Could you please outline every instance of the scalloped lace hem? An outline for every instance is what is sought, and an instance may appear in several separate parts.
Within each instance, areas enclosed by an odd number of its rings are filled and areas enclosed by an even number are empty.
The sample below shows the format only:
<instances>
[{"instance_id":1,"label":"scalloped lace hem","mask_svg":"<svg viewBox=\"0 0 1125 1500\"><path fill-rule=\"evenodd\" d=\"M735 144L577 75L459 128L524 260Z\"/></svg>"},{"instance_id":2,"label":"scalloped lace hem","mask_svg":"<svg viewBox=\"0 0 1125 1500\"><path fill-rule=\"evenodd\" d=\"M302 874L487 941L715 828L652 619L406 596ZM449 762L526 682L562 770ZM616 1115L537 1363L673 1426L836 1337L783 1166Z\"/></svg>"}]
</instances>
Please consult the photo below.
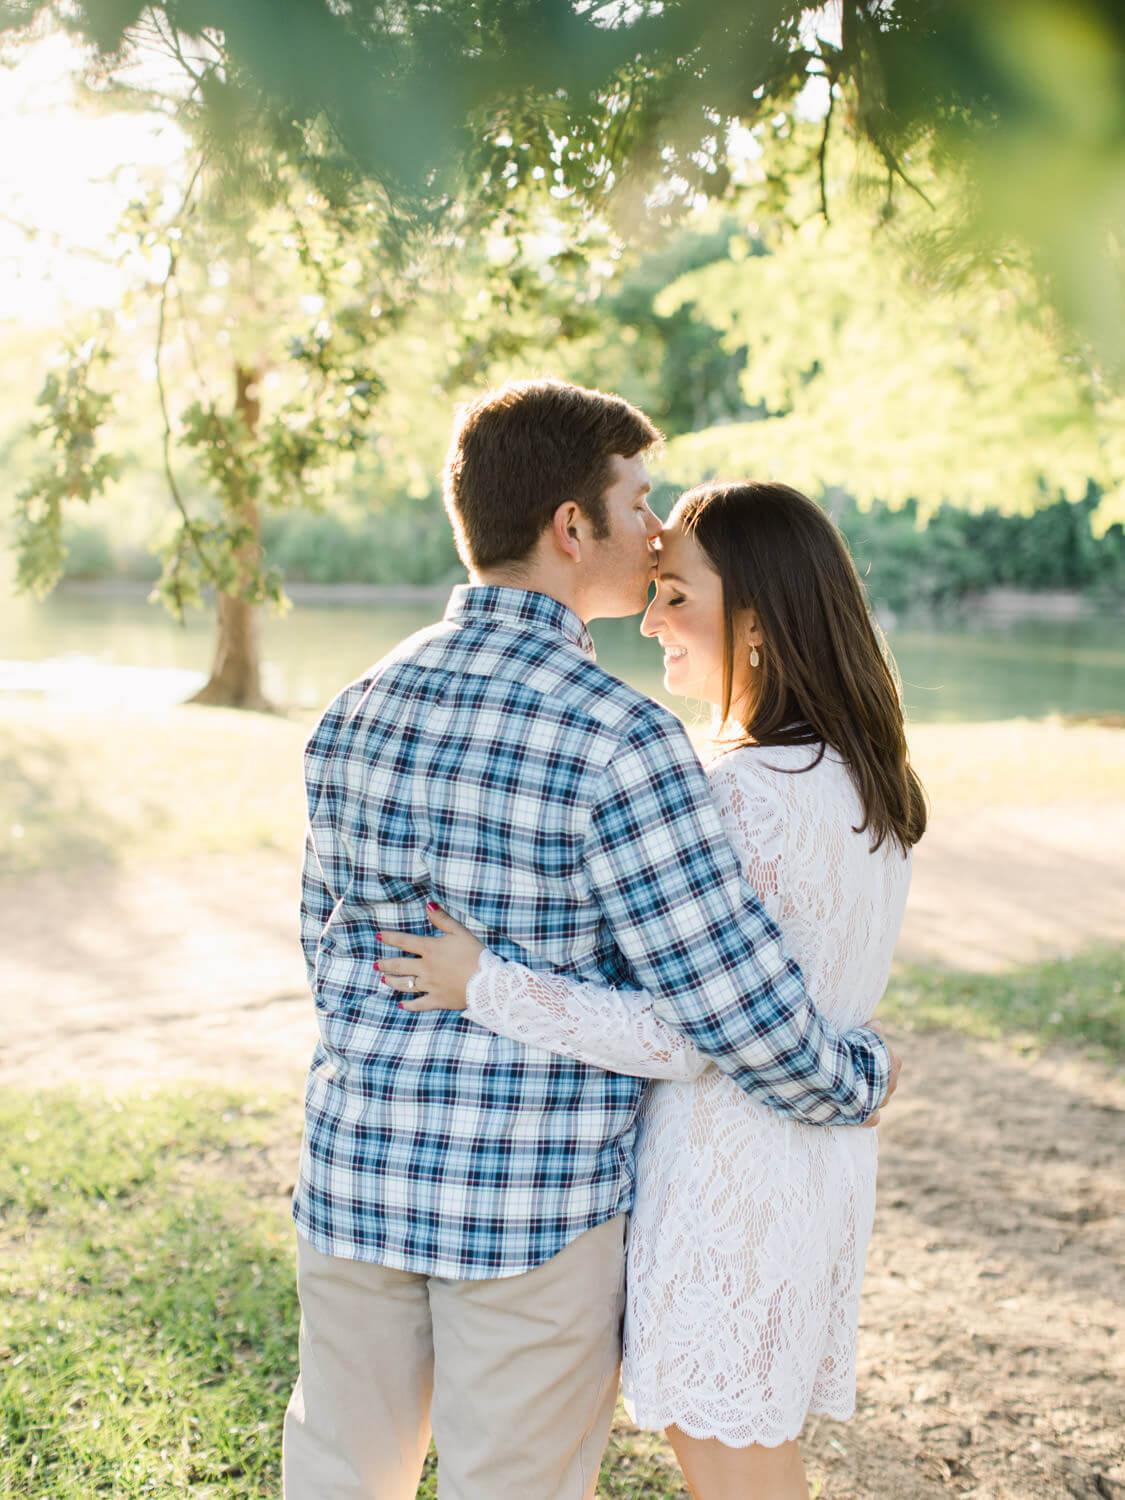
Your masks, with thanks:
<instances>
[{"instance_id":1,"label":"scalloped lace hem","mask_svg":"<svg viewBox=\"0 0 1125 1500\"><path fill-rule=\"evenodd\" d=\"M668 1408L656 1407L639 1411L632 1398L623 1392L623 1405L633 1425L642 1430L663 1431L673 1424L690 1437L699 1440L716 1439L725 1446L738 1449L751 1446L776 1447L799 1438L808 1417L825 1416L835 1421L846 1422L855 1414L855 1401L835 1408L828 1405L812 1404L791 1431L788 1427L757 1430L747 1424L745 1417L733 1427L726 1427L704 1417L675 1412Z\"/></svg>"}]
</instances>

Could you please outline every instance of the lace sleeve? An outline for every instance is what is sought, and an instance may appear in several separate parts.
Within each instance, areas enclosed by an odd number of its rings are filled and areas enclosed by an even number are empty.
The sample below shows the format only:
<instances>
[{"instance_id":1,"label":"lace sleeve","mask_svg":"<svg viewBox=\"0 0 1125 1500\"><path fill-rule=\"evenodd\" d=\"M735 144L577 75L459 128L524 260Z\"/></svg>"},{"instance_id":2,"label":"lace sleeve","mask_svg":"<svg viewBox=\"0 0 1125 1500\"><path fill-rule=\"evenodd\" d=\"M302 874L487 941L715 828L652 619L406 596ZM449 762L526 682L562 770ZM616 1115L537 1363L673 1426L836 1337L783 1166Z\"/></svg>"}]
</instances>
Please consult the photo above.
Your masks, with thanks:
<instances>
[{"instance_id":1,"label":"lace sleeve","mask_svg":"<svg viewBox=\"0 0 1125 1500\"><path fill-rule=\"evenodd\" d=\"M550 973L534 971L485 951L467 988L466 1016L491 1031L521 1043L592 1064L610 1072L640 1077L688 1082L698 1077L711 1064L685 1037L662 1022L655 1014L650 997L643 991L619 990Z\"/></svg>"}]
</instances>

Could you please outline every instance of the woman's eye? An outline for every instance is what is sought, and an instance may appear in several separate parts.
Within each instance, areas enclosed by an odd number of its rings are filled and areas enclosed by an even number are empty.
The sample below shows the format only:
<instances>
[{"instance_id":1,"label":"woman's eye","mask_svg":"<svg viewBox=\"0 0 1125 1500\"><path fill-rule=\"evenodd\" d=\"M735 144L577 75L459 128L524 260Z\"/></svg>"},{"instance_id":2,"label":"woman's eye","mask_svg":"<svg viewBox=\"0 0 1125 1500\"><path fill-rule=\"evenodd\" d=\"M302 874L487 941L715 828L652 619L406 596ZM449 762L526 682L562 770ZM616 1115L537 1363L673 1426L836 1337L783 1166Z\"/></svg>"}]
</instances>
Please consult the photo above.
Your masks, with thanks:
<instances>
[{"instance_id":1,"label":"woman's eye","mask_svg":"<svg viewBox=\"0 0 1125 1500\"><path fill-rule=\"evenodd\" d=\"M675 606L683 603L684 601L683 596L676 596L668 599L667 603L669 607Z\"/></svg>"}]
</instances>

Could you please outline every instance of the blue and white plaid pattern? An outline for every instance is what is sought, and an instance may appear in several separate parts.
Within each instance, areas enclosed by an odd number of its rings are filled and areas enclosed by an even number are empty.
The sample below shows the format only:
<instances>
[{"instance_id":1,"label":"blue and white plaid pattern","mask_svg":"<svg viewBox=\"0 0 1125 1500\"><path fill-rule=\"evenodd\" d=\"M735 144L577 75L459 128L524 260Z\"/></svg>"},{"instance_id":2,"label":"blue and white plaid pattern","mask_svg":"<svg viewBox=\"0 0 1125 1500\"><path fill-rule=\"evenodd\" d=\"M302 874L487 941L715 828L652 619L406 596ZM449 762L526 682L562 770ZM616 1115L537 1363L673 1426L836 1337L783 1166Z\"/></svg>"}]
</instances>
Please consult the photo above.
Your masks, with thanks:
<instances>
[{"instance_id":1,"label":"blue and white plaid pattern","mask_svg":"<svg viewBox=\"0 0 1125 1500\"><path fill-rule=\"evenodd\" d=\"M373 971L380 928L429 932L424 903L434 899L504 958L652 993L661 1012L753 1096L809 1122L860 1122L883 1096L890 1066L883 1043L869 1030L840 1037L824 1025L805 997L800 972L782 951L779 933L742 879L713 809L705 776L678 719L596 666L588 633L577 616L546 595L481 585L456 589L442 622L413 636L340 694L325 712L306 749L309 832L303 881L302 939L320 1027L306 1095L306 1129L293 1215L301 1232L322 1252L440 1276L471 1278L516 1274L543 1262L581 1233L631 1206L634 1118L645 1084L494 1036L453 1012L404 1013Z\"/></svg>"}]
</instances>

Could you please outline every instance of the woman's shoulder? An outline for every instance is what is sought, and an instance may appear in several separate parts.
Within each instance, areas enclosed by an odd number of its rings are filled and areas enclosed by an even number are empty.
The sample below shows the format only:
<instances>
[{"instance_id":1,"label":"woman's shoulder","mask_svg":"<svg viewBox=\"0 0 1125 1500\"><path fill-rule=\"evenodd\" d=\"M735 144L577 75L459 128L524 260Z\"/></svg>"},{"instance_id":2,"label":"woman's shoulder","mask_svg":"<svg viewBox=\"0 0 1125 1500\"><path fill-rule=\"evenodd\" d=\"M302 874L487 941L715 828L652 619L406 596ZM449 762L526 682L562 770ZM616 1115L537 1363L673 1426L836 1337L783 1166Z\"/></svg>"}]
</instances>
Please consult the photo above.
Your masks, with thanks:
<instances>
[{"instance_id":1,"label":"woman's shoulder","mask_svg":"<svg viewBox=\"0 0 1125 1500\"><path fill-rule=\"evenodd\" d=\"M790 745L743 745L718 754L706 767L713 795L721 803L733 799L755 805L760 816L770 813L789 822L812 819L827 821L848 820L849 826L857 822L857 793L846 763L836 750L819 742Z\"/></svg>"},{"instance_id":2,"label":"woman's shoulder","mask_svg":"<svg viewBox=\"0 0 1125 1500\"><path fill-rule=\"evenodd\" d=\"M844 763L835 751L819 742L811 743L762 746L755 744L740 745L726 749L720 748L706 764L706 771L712 781L735 778L764 782L783 777L788 781L816 771L823 767L839 767Z\"/></svg>"}]
</instances>

